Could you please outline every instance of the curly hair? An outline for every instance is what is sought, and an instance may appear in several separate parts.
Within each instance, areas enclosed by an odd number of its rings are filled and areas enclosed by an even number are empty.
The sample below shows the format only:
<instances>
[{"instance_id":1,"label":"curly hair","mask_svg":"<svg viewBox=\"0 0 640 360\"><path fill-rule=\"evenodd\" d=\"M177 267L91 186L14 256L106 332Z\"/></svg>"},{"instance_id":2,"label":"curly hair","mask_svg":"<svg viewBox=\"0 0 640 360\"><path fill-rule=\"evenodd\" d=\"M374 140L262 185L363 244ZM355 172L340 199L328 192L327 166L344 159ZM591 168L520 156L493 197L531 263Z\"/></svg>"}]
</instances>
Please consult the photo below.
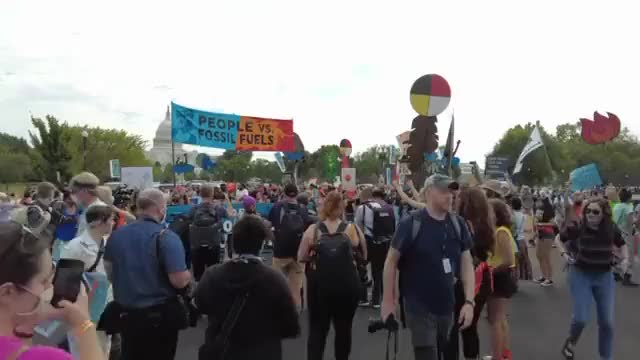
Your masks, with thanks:
<instances>
[{"instance_id":1,"label":"curly hair","mask_svg":"<svg viewBox=\"0 0 640 360\"><path fill-rule=\"evenodd\" d=\"M487 197L482 189L475 187L473 188L466 188L461 192L458 213L462 217L473 226L473 251L475 256L482 261L486 260L495 245L495 235L494 216L493 211L489 204Z\"/></svg>"},{"instance_id":2,"label":"curly hair","mask_svg":"<svg viewBox=\"0 0 640 360\"><path fill-rule=\"evenodd\" d=\"M495 217L495 223L496 227L504 226L511 227L512 223L512 218L511 213L509 208L503 200L497 199L490 199L489 202L493 210Z\"/></svg>"}]
</instances>

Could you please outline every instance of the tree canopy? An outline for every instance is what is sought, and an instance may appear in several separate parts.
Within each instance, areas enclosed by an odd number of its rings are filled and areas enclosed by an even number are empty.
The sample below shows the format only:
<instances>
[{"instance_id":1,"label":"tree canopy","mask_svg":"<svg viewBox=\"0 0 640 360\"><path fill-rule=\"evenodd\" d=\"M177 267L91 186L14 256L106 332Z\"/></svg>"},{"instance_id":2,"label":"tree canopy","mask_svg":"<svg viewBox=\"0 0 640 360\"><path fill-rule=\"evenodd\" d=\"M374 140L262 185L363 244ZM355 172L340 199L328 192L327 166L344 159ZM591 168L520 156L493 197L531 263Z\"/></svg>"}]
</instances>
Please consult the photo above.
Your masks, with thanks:
<instances>
[{"instance_id":1,"label":"tree canopy","mask_svg":"<svg viewBox=\"0 0 640 360\"><path fill-rule=\"evenodd\" d=\"M620 135L611 142L600 145L590 145L583 141L579 123L566 123L556 127L555 134L550 134L543 126L539 126L545 147L535 151L524 159L521 173L514 175L514 180L519 183L533 185L548 183L554 179L558 182L566 182L572 170L594 162L598 167L604 182L619 185L630 185L640 183L640 155L640 143L637 137L631 134L627 128L623 128ZM504 156L510 158L510 166L509 171L511 172L520 153L528 141L535 124L529 123L524 126L518 125L507 130L489 155L494 156Z\"/></svg>"}]
</instances>

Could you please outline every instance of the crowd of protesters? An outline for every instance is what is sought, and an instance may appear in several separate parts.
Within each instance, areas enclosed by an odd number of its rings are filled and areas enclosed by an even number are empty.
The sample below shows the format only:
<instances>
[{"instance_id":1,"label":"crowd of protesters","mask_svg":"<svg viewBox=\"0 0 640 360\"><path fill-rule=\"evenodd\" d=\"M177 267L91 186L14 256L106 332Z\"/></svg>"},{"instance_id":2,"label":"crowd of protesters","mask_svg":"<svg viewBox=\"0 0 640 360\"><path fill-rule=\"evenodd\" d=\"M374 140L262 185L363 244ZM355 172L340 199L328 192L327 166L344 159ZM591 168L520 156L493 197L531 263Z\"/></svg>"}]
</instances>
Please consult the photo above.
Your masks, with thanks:
<instances>
[{"instance_id":1,"label":"crowd of protesters","mask_svg":"<svg viewBox=\"0 0 640 360\"><path fill-rule=\"evenodd\" d=\"M555 286L551 254L555 247L570 266L569 285L574 311L568 337L561 350L566 359L574 359L575 347L587 321L592 297L598 311L600 359L612 359L614 282L635 288L631 269L638 251L637 230L640 217L629 189L608 188L585 191L532 189L490 179L478 186L461 185L445 175L431 175L419 190L412 183L362 187L349 192L329 184L245 186L241 184L203 185L166 190L148 189L136 193L113 191L91 173L77 174L63 190L45 181L23 195L0 194L0 359L27 359L175 359L180 331L195 325L206 315L207 325L199 359L282 359L282 339L300 336L300 315L306 309L309 324L307 360L322 359L329 328L333 325L335 336L334 358L344 360L350 358L353 320L359 306L380 309L380 320L370 328L395 331L401 318L410 330L415 359L478 359L481 351L477 325L486 307L491 334L485 359L512 359L508 313L510 299L518 292L518 281L534 281L545 287ZM56 262L81 260L88 286L81 286L76 301L65 299L51 305ZM66 335L57 348L32 345L35 328L48 318L66 322ZM189 211L167 222L168 206L190 205ZM228 240L223 237L222 222L230 217L236 220ZM535 278L528 250L534 248L541 273ZM272 246L272 264L268 266L262 256L265 245ZM256 209L260 203L272 203L269 214L259 215ZM103 279L104 297L99 301L95 290ZM241 202L242 214L234 210L233 202Z\"/></svg>"}]
</instances>

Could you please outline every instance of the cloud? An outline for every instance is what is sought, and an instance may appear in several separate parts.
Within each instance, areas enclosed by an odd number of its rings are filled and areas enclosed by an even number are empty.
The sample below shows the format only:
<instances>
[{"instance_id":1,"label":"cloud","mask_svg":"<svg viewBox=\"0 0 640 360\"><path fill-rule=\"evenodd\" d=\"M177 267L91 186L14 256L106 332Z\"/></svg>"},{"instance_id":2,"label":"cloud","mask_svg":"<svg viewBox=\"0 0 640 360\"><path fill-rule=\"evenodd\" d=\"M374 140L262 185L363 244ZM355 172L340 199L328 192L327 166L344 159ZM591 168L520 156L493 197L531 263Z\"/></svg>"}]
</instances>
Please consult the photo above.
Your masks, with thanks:
<instances>
[{"instance_id":1,"label":"cloud","mask_svg":"<svg viewBox=\"0 0 640 360\"><path fill-rule=\"evenodd\" d=\"M52 114L71 123L117 127L152 139L170 101L198 108L258 116L290 118L308 150L349 137L356 152L375 144L395 144L395 135L407 129L416 115L409 104L409 89L416 78L427 73L439 73L450 81L453 101L437 122L443 143L453 110L456 117L456 134L462 141L459 153L463 161L475 160L484 163L484 156L509 126L539 119L545 127L553 129L557 124L576 121L598 109L614 112L636 133L640 133L639 113L631 96L640 80L634 34L640 33L631 5L582 1L541 1L531 4L501 1L491 2L462 1L454 2L398 1L391 6L374 2L329 0L317 5L296 1L208 1L157 2L115 0L107 3L79 3L68 0L45 2L25 0L9 3L0 15L0 131L25 136L30 126L27 114Z\"/></svg>"}]
</instances>

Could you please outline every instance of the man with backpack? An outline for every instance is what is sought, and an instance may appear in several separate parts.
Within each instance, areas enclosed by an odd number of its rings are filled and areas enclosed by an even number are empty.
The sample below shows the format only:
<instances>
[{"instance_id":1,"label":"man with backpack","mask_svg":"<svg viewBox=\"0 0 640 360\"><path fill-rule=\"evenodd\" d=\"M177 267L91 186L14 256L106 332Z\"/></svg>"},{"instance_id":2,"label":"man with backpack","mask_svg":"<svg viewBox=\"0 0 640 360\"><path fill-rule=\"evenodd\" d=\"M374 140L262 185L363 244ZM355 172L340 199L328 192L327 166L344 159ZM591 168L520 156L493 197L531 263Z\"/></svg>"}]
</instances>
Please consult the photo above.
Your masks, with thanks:
<instances>
[{"instance_id":1,"label":"man with backpack","mask_svg":"<svg viewBox=\"0 0 640 360\"><path fill-rule=\"evenodd\" d=\"M202 198L202 203L193 207L187 216L187 221L189 224L188 234L191 249L190 254L193 267L194 277L198 282L207 267L220 263L221 244L223 235L223 220L229 216L228 211L214 199L214 187L205 183L200 190L200 195Z\"/></svg>"},{"instance_id":2,"label":"man with backpack","mask_svg":"<svg viewBox=\"0 0 640 360\"><path fill-rule=\"evenodd\" d=\"M304 278L303 266L297 260L297 253L303 234L306 229L312 222L310 218L306 207L301 206L297 201L298 190L296 184L288 183L284 189L284 199L273 206L269 215L269 220L274 228L275 238L273 244L273 267L283 272L287 279L296 306L300 308L302 303L301 294Z\"/></svg>"},{"instance_id":3,"label":"man with backpack","mask_svg":"<svg viewBox=\"0 0 640 360\"><path fill-rule=\"evenodd\" d=\"M395 216L393 207L384 201L385 193L383 189L379 188L374 188L372 192L370 189L364 189L361 194L361 199L364 203L356 211L355 222L363 232L367 242L367 246L373 281L372 297L371 302L374 308L380 308L380 304L382 292L382 275L385 261L391 240L395 231ZM367 297L360 306L367 306L370 304ZM371 200L369 196L374 197Z\"/></svg>"},{"instance_id":4,"label":"man with backpack","mask_svg":"<svg viewBox=\"0 0 640 360\"><path fill-rule=\"evenodd\" d=\"M54 234L56 226L61 219L62 215L53 208L56 189L52 183L46 182L42 182L37 185L35 196L35 201L23 208L18 209L13 216L13 221L22 224L32 232L47 241L52 247L54 238Z\"/></svg>"},{"instance_id":5,"label":"man with backpack","mask_svg":"<svg viewBox=\"0 0 640 360\"><path fill-rule=\"evenodd\" d=\"M384 322L396 310L396 278L400 270L399 289L406 316L406 322L411 332L415 356L415 360L436 360L444 349L452 323L455 303L454 292L455 281L462 281L466 301L461 310L459 319L462 329L467 328L473 319L475 282L473 265L470 253L471 241L469 232L463 219L451 213L452 201L452 190L458 189L458 184L445 175L435 174L426 179L422 194L426 207L413 213L408 217L400 221L384 266L384 291L381 317Z\"/></svg>"}]
</instances>

